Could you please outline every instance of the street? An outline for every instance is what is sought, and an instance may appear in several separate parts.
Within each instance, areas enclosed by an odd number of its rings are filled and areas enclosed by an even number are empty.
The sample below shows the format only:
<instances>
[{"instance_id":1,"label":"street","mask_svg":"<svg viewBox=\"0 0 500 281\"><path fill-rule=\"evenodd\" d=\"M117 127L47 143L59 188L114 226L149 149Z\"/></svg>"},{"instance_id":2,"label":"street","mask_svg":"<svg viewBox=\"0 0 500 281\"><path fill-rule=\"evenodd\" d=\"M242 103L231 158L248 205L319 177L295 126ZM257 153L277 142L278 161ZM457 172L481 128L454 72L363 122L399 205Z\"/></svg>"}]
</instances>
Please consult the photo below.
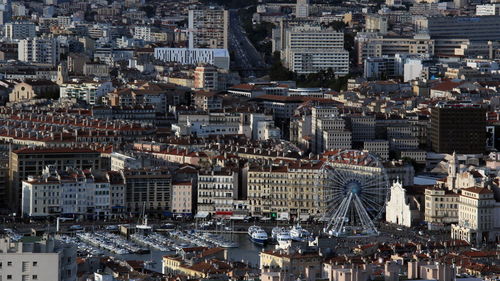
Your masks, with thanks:
<instances>
[{"instance_id":1,"label":"street","mask_svg":"<svg viewBox=\"0 0 500 281\"><path fill-rule=\"evenodd\" d=\"M235 70L239 70L241 75L246 78L260 76L264 74L262 70L267 67L261 55L252 44L246 35L241 25L237 11L238 10L230 10L230 19L229 46L234 57L232 58L234 63L232 67Z\"/></svg>"}]
</instances>

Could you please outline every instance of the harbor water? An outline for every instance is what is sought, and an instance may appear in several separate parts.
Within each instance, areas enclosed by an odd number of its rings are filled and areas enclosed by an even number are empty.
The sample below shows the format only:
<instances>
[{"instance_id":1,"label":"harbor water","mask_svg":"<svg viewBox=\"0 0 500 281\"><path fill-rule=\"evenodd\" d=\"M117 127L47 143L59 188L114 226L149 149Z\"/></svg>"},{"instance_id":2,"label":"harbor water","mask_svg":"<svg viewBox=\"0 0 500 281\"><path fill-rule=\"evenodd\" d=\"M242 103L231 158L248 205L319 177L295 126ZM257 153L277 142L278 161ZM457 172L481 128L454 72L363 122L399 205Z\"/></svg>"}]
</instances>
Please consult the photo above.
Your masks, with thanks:
<instances>
[{"instance_id":1,"label":"harbor water","mask_svg":"<svg viewBox=\"0 0 500 281\"><path fill-rule=\"evenodd\" d=\"M259 253L264 249L273 249L275 245L265 245L264 247L257 245L250 241L247 234L234 234L230 235L228 234L224 237L228 238L232 238L235 242L239 243L239 246L235 248L228 248L227 250L230 261L242 261L247 263L252 266L257 267L259 263ZM149 268L155 271L161 272L162 261L162 257L165 255L175 254L175 251L164 252L152 250L150 254L145 254L141 255L137 254L128 254L122 255L112 254L120 259L127 260L132 260L153 261Z\"/></svg>"}]
</instances>

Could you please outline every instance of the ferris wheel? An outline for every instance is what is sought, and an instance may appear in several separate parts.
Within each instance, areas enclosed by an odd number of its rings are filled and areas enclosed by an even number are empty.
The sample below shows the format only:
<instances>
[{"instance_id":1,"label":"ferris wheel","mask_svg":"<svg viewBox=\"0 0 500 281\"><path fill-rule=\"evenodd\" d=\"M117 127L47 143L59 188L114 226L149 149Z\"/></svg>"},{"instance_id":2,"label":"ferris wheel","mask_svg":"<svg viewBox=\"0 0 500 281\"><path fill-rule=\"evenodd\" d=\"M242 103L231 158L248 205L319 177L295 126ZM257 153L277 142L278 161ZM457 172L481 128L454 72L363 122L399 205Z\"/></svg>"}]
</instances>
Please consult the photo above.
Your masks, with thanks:
<instances>
[{"instance_id":1,"label":"ferris wheel","mask_svg":"<svg viewBox=\"0 0 500 281\"><path fill-rule=\"evenodd\" d=\"M318 183L323 191L323 195L324 205L326 209L324 220L327 224L324 231L330 235L335 236L370 235L375 235L379 233L373 221L378 220L384 211L386 202L388 198L390 190L388 177L385 169L381 162L374 156L366 152L355 150L345 150L327 158L320 171L321 179Z\"/></svg>"}]
</instances>

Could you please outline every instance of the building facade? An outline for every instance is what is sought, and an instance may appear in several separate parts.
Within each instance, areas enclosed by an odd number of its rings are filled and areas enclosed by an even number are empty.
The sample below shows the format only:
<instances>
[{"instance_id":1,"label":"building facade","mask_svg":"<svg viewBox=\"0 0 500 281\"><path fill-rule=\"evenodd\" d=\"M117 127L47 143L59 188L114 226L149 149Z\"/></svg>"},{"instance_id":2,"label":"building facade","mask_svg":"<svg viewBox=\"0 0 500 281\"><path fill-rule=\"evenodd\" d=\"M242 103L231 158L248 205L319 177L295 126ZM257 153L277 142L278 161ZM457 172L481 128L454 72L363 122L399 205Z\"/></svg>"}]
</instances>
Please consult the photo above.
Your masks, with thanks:
<instances>
[{"instance_id":1,"label":"building facade","mask_svg":"<svg viewBox=\"0 0 500 281\"><path fill-rule=\"evenodd\" d=\"M485 152L486 134L486 111L481 106L467 103L442 103L431 109L431 136L432 148L435 152L442 153L446 153L450 154L454 152L461 154L477 154Z\"/></svg>"},{"instance_id":2,"label":"building facade","mask_svg":"<svg viewBox=\"0 0 500 281\"><path fill-rule=\"evenodd\" d=\"M222 49L228 49L228 39L229 17L229 10L224 10L212 8L213 9L195 10L189 10L188 15L189 41L189 49L199 48Z\"/></svg>"},{"instance_id":3,"label":"building facade","mask_svg":"<svg viewBox=\"0 0 500 281\"><path fill-rule=\"evenodd\" d=\"M452 238L464 240L475 245L491 242L499 241L500 237L500 229L498 229L495 222L496 214L496 210L500 206L496 206L496 202L494 197L494 193L490 188L474 187L470 187L461 190L458 203L458 224L452 225Z\"/></svg>"}]
</instances>

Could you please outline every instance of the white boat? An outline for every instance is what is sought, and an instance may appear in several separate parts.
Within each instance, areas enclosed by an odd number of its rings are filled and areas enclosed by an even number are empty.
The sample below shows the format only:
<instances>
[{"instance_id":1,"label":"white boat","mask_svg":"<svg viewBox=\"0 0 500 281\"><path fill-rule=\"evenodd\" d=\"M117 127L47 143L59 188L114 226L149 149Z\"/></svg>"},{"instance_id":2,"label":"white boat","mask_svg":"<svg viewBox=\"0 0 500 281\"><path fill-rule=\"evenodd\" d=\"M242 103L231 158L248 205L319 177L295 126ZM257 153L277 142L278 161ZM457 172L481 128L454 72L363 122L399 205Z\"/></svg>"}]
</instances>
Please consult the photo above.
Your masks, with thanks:
<instances>
[{"instance_id":1,"label":"white boat","mask_svg":"<svg viewBox=\"0 0 500 281\"><path fill-rule=\"evenodd\" d=\"M290 233L290 235L292 240L300 242L305 242L311 240L312 236L310 232L301 227L300 223L296 225L291 228Z\"/></svg>"},{"instance_id":2,"label":"white boat","mask_svg":"<svg viewBox=\"0 0 500 281\"><path fill-rule=\"evenodd\" d=\"M252 242L262 245L266 243L268 239L268 235L261 227L257 226L250 226L248 229L248 235Z\"/></svg>"},{"instance_id":3,"label":"white boat","mask_svg":"<svg viewBox=\"0 0 500 281\"><path fill-rule=\"evenodd\" d=\"M273 240L277 240L277 235L282 232L284 228L282 227L277 226L273 228L271 232L271 237Z\"/></svg>"},{"instance_id":4,"label":"white boat","mask_svg":"<svg viewBox=\"0 0 500 281\"><path fill-rule=\"evenodd\" d=\"M290 232L288 229L283 228L281 232L277 234L276 238L279 248L285 249L289 247L291 245L292 239Z\"/></svg>"}]
</instances>

